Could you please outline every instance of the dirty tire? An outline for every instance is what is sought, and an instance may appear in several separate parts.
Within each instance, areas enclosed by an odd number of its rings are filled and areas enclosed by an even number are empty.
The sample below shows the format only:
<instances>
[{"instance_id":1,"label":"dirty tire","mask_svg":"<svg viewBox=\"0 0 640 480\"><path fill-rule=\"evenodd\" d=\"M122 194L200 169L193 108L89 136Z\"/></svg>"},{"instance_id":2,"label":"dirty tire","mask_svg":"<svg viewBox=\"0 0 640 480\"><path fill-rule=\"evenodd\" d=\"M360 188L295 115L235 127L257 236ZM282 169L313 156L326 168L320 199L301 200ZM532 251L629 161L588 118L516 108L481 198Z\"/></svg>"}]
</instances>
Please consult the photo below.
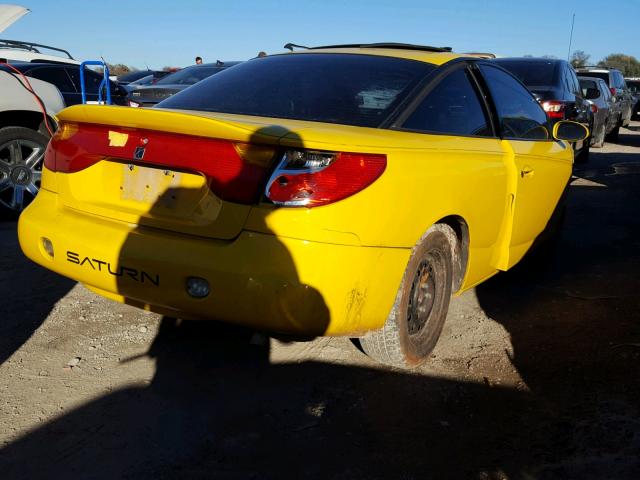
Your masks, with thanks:
<instances>
[{"instance_id":1,"label":"dirty tire","mask_svg":"<svg viewBox=\"0 0 640 480\"><path fill-rule=\"evenodd\" d=\"M587 163L589 159L590 151L590 147L589 142L591 141L585 141L583 147L580 152L576 157L575 159L575 163Z\"/></svg>"},{"instance_id":2,"label":"dirty tire","mask_svg":"<svg viewBox=\"0 0 640 480\"><path fill-rule=\"evenodd\" d=\"M620 125L618 125L605 137L607 141L613 142L617 142L619 138L619 135Z\"/></svg>"},{"instance_id":3,"label":"dirty tire","mask_svg":"<svg viewBox=\"0 0 640 480\"><path fill-rule=\"evenodd\" d=\"M606 133L606 120L597 134L592 137L591 142L591 146L595 148L601 148L604 146Z\"/></svg>"},{"instance_id":4,"label":"dirty tire","mask_svg":"<svg viewBox=\"0 0 640 480\"><path fill-rule=\"evenodd\" d=\"M457 239L454 231L448 225L436 224L428 230L414 248L406 269L392 309L383 328L370 332L359 340L366 354L384 364L404 368L414 368L424 362L434 348L440 336L448 311L452 290L454 257L456 250Z\"/></svg>"}]
</instances>

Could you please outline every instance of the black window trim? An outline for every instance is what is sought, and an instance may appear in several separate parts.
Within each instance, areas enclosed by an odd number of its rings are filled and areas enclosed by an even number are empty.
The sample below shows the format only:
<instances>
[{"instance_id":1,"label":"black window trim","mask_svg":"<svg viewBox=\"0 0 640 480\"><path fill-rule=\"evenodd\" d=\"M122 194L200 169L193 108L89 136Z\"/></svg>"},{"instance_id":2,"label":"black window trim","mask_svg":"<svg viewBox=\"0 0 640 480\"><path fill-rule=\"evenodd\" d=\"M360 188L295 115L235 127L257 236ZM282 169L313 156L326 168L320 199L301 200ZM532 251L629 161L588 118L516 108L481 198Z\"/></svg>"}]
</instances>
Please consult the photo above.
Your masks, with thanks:
<instances>
[{"instance_id":1,"label":"black window trim","mask_svg":"<svg viewBox=\"0 0 640 480\"><path fill-rule=\"evenodd\" d=\"M549 118L542 108L533 94L517 77L507 70L496 63L485 61L475 62L478 71L478 75L482 78L482 83L492 106L499 132L499 137L503 140L538 142L556 142L561 143L553 138L553 130L550 124ZM500 121L496 106L490 90L482 72L478 66L483 65L500 70L511 77L522 86L540 108L547 119L545 126L549 136L546 140L536 139L517 138L505 136L502 130Z\"/></svg>"},{"instance_id":2,"label":"black window trim","mask_svg":"<svg viewBox=\"0 0 640 480\"><path fill-rule=\"evenodd\" d=\"M450 61L442 65L425 78L420 90L417 90L417 94L411 96L411 98L405 105L401 105L402 111L398 113L388 125L383 125L382 128L397 131L430 135L450 136L480 139L495 140L499 138L498 132L496 127L495 120L489 107L485 93L477 81L472 71L472 66L476 63L465 58L459 58ZM491 131L491 136L472 135L447 132L437 132L418 129L405 128L403 125L419 106L432 90L436 87L447 77L454 72L461 69L465 69L469 74L471 86L475 91L482 110L488 122L488 126Z\"/></svg>"},{"instance_id":3,"label":"black window trim","mask_svg":"<svg viewBox=\"0 0 640 480\"><path fill-rule=\"evenodd\" d=\"M381 120L379 124L375 126L362 126L347 124L337 124L345 126L355 126L359 128L366 128L390 130L393 123L398 114L402 112L406 104L411 105L414 94L422 89L425 85L429 83L431 78L440 71L440 66L429 62L410 58L396 57L389 57L412 62L429 65L434 68L417 81L415 86L407 93L402 101L395 99L393 103L399 103L391 109L389 114ZM343 52L329 53L318 52L312 54L317 55L327 54L325 55L360 56L380 57L384 55ZM295 53L279 53L272 56L282 56L299 55L304 53L297 54ZM303 120L305 121L321 123L327 123L322 121L310 120ZM447 63L457 62L463 60L459 58L453 60ZM225 113L223 112L217 112L206 110L210 113ZM279 118L277 117L264 117L267 118ZM234 65L230 65L227 69Z\"/></svg>"},{"instance_id":4,"label":"black window trim","mask_svg":"<svg viewBox=\"0 0 640 480\"><path fill-rule=\"evenodd\" d=\"M23 74L39 79L39 78L32 75L27 75L30 73L34 73L40 70L55 70L60 64L54 65L41 65L35 66L26 70ZM66 70L63 66L61 69L66 76L69 83L73 88L73 90L65 91L60 90L58 86L50 82L47 82L55 86L59 89L61 94L68 94L77 93L74 82L73 81ZM41 81L46 81L45 79Z\"/></svg>"}]
</instances>

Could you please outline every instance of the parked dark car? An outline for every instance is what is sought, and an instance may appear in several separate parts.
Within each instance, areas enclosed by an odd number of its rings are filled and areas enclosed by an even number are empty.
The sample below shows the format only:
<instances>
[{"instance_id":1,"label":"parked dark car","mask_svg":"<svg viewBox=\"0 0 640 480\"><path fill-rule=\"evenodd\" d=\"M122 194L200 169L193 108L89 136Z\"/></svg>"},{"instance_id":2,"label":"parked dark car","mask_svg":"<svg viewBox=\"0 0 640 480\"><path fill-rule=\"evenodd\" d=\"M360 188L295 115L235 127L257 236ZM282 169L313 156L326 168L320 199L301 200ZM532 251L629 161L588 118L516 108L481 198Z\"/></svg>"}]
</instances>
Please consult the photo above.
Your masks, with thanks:
<instances>
[{"instance_id":1,"label":"parked dark car","mask_svg":"<svg viewBox=\"0 0 640 480\"><path fill-rule=\"evenodd\" d=\"M190 66L169 75L161 79L154 85L140 88L131 92L128 97L128 105L134 107L151 107L163 100L210 76L241 62L217 62L215 63L203 64Z\"/></svg>"},{"instance_id":2,"label":"parked dark car","mask_svg":"<svg viewBox=\"0 0 640 480\"><path fill-rule=\"evenodd\" d=\"M589 103L583 96L577 76L570 64L566 60L535 58L499 58L492 61L514 74L534 95L548 115L552 125L561 120L572 120L583 124L591 129L593 118ZM582 142L576 142L575 147L575 160L584 162L588 159L590 143L590 138Z\"/></svg>"},{"instance_id":3,"label":"parked dark car","mask_svg":"<svg viewBox=\"0 0 640 480\"><path fill-rule=\"evenodd\" d=\"M173 73L172 71L160 70L139 70L124 74L117 77L117 81L119 85L126 85L147 76L151 75L158 80L171 73Z\"/></svg>"},{"instance_id":4,"label":"parked dark car","mask_svg":"<svg viewBox=\"0 0 640 480\"><path fill-rule=\"evenodd\" d=\"M583 95L590 103L590 107L593 114L593 119L591 135L591 146L598 148L603 146L606 138L613 130L617 124L617 119L615 105L610 91L603 79L592 77L584 77L578 76Z\"/></svg>"},{"instance_id":5,"label":"parked dark car","mask_svg":"<svg viewBox=\"0 0 640 480\"><path fill-rule=\"evenodd\" d=\"M146 86L154 85L158 80L154 78L155 77L151 74L134 81L128 83L124 85L120 84L129 94L133 91Z\"/></svg>"},{"instance_id":6,"label":"parked dark car","mask_svg":"<svg viewBox=\"0 0 640 480\"><path fill-rule=\"evenodd\" d=\"M129 93L142 87L147 86L154 85L160 80L168 75L175 72L170 72L165 71L159 72L154 72L148 75L142 77L138 79L125 84L117 83L121 86Z\"/></svg>"},{"instance_id":7,"label":"parked dark car","mask_svg":"<svg viewBox=\"0 0 640 480\"><path fill-rule=\"evenodd\" d=\"M635 103L633 108L632 117L633 120L640 120L640 79L625 79L626 83L630 90L635 100Z\"/></svg>"},{"instance_id":8,"label":"parked dark car","mask_svg":"<svg viewBox=\"0 0 640 480\"><path fill-rule=\"evenodd\" d=\"M66 106L69 106L82 103L82 99L80 83L80 71L78 66L69 64L39 63L12 63L13 67L18 69L26 76L36 78L55 85L60 91L64 99ZM99 97L98 92L100 85L103 80L103 76L94 71L89 69L85 69L85 81L87 102L97 102ZM125 89L119 86L114 81L109 81L112 103L116 105L126 105L126 97L127 93ZM0 67L6 70L8 67ZM103 92L103 100L105 96L105 92Z\"/></svg>"},{"instance_id":9,"label":"parked dark car","mask_svg":"<svg viewBox=\"0 0 640 480\"><path fill-rule=\"evenodd\" d=\"M621 71L614 68L600 67L581 67L576 70L582 77L594 77L603 79L607 85L614 99L618 112L618 123L616 127L610 135L610 140L616 140L618 136L619 128L629 125L631 118L634 101L631 92L626 83Z\"/></svg>"}]
</instances>

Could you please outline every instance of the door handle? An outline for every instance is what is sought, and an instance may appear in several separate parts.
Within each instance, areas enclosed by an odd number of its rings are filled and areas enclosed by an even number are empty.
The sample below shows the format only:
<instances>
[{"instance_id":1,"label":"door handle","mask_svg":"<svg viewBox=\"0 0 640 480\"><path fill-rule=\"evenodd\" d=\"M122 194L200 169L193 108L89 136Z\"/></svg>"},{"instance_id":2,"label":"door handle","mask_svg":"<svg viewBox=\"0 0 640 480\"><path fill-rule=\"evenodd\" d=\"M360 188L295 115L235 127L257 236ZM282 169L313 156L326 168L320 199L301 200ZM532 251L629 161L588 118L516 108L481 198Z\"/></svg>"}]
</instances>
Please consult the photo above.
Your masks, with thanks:
<instances>
[{"instance_id":1,"label":"door handle","mask_svg":"<svg viewBox=\"0 0 640 480\"><path fill-rule=\"evenodd\" d=\"M521 171L521 176L522 178L529 177L533 176L534 172L534 170L530 167L525 165Z\"/></svg>"}]
</instances>

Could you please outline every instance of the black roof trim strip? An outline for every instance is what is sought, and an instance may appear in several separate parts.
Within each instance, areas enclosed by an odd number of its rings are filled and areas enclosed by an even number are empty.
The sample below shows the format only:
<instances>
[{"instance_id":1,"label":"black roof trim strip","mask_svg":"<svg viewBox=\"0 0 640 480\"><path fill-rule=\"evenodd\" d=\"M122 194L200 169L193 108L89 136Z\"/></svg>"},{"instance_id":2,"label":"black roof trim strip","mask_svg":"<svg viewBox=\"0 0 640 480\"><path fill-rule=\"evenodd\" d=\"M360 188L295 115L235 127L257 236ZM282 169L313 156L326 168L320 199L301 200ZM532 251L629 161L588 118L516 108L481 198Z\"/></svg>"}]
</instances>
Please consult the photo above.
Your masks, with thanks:
<instances>
[{"instance_id":1,"label":"black roof trim strip","mask_svg":"<svg viewBox=\"0 0 640 480\"><path fill-rule=\"evenodd\" d=\"M452 52L452 47L437 47L402 43L384 42L382 43L354 44L343 44L309 47L289 43L283 47L292 50L292 47L304 48L309 50L322 49L356 48L387 48L392 49L413 50L433 52Z\"/></svg>"}]
</instances>

